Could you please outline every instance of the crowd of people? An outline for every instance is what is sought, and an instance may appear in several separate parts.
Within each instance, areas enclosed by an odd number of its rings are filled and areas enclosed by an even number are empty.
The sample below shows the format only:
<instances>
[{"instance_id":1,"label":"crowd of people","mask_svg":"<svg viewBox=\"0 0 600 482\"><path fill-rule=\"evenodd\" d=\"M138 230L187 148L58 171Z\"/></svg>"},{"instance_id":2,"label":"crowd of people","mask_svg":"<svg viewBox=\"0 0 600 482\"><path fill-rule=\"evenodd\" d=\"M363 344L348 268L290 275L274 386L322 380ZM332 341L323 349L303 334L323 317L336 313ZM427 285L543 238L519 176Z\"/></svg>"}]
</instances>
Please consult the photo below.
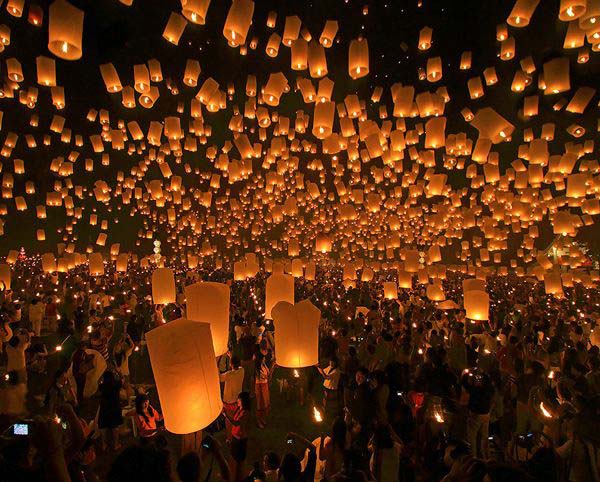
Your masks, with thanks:
<instances>
[{"instance_id":1,"label":"crowd of people","mask_svg":"<svg viewBox=\"0 0 600 482\"><path fill-rule=\"evenodd\" d=\"M151 304L151 269L132 269L124 274L109 270L103 277L91 277L84 266L66 273L44 274L35 258L22 258L13 266L12 289L0 292L0 358L3 369L0 383L1 481L61 480L158 481L369 481L600 481L600 354L593 331L599 320L600 291L576 284L560 298L545 294L543 284L531 277L488 276L485 284L491 303L489 321L467 320L461 307L463 274L449 271L442 283L446 295L458 308L441 310L418 283L391 300L383 298L382 281L395 279L393 271L380 272L373 281L344 286L341 269L331 266L319 269L315 280L295 279L295 301L308 299L321 310L318 366L293 369L278 367L273 322L264 318L265 272L244 281L233 281L230 272L222 269L177 270L177 302L166 306ZM229 352L218 359L222 388L223 414L201 433L177 437L165 431L145 344L145 332L185 315L184 285L201 280L228 283L231 293ZM276 432L272 429L273 397L281 397L281 406L301 407L313 426L312 433L298 433L298 419L278 413ZM265 439L278 432L283 440ZM256 446L268 449L257 454Z\"/></svg>"}]
</instances>

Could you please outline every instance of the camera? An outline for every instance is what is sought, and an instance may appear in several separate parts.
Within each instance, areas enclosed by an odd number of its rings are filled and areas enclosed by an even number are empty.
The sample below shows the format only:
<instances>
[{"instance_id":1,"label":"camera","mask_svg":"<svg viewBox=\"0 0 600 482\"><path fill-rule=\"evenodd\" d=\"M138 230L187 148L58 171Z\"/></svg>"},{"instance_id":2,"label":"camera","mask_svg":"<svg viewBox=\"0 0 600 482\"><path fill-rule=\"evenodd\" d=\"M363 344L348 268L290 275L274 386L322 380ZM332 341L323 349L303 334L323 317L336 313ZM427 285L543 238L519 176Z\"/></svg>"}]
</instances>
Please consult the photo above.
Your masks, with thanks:
<instances>
[{"instance_id":1,"label":"camera","mask_svg":"<svg viewBox=\"0 0 600 482\"><path fill-rule=\"evenodd\" d=\"M12 427L12 435L19 436L28 436L29 434L29 424L27 423L15 423Z\"/></svg>"},{"instance_id":2,"label":"camera","mask_svg":"<svg viewBox=\"0 0 600 482\"><path fill-rule=\"evenodd\" d=\"M292 438L288 438L287 440L287 444L291 444L293 443L293 439Z\"/></svg>"}]
</instances>

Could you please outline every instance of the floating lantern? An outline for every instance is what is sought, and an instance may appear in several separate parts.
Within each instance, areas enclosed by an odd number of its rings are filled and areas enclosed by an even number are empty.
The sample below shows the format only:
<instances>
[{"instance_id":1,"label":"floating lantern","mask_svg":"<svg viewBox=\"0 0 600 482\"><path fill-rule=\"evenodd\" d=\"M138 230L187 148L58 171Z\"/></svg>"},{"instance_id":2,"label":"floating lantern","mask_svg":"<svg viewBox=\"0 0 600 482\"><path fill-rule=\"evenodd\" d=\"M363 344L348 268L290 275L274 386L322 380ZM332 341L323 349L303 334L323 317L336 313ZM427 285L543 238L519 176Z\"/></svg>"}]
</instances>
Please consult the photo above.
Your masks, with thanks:
<instances>
[{"instance_id":1,"label":"floating lantern","mask_svg":"<svg viewBox=\"0 0 600 482\"><path fill-rule=\"evenodd\" d=\"M212 423L222 411L222 404L220 396L219 372L216 363L210 324L180 318L150 331L146 335L148 349L166 429L173 433L180 434L192 433L203 429Z\"/></svg>"},{"instance_id":2,"label":"floating lantern","mask_svg":"<svg viewBox=\"0 0 600 482\"><path fill-rule=\"evenodd\" d=\"M152 296L154 304L164 305L176 302L176 295L174 274L172 270L168 268L158 268L152 272Z\"/></svg>"},{"instance_id":3,"label":"floating lantern","mask_svg":"<svg viewBox=\"0 0 600 482\"><path fill-rule=\"evenodd\" d=\"M65 0L57 0L50 5L49 12L49 26L48 30L49 34L48 49L56 56L65 60L79 60L82 56L82 43L84 12L70 4Z\"/></svg>"}]
</instances>

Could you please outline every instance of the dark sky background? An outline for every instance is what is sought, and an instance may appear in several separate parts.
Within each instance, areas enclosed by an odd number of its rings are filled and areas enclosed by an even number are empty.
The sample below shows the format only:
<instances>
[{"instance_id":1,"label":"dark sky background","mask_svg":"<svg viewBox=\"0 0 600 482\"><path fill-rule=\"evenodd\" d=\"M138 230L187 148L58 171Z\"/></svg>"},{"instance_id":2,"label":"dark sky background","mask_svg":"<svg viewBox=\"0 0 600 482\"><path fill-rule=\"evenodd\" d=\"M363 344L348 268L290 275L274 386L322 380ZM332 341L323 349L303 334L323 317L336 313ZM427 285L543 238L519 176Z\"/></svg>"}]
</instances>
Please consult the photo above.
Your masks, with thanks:
<instances>
[{"instance_id":1,"label":"dark sky background","mask_svg":"<svg viewBox=\"0 0 600 482\"><path fill-rule=\"evenodd\" d=\"M135 0L131 8L113 0L91 1L71 0L73 4L85 11L83 57L74 63L57 59L57 82L65 87L67 107L57 113L67 118L67 126L87 140L89 135L98 133L98 125L84 121L89 107L110 109L113 127L117 119L138 120L145 133L149 120L161 120L175 113L178 102L185 101L188 116L189 101L198 90L184 85L181 81L187 58L198 59L203 69L198 84L210 75L224 87L231 81L236 85L235 103L242 105L247 74L256 74L261 85L271 72L284 71L291 83L297 74L289 69L290 55L288 47L281 46L277 59L268 58L263 51L271 30L266 27L267 13L272 10L278 13L276 32L281 34L286 15L297 14L317 40L327 19L339 20L338 44L327 50L329 77L335 81L334 100L341 101L350 92L368 99L374 87L379 85L385 88L383 100L391 111L389 87L396 82L415 85L417 91L434 90L440 85L447 85L452 99L445 109L448 120L446 134L465 130L474 139L477 132L465 123L459 113L465 105L473 110L490 105L517 126L513 143L494 147L501 152L501 173L515 159L523 127L532 127L538 137L542 123L557 122L556 139L550 146L551 154L561 153L566 137L563 129L576 120L588 130L584 139L595 138L597 94L583 117L549 109L558 96L541 97L540 103L541 114L526 123L521 122L516 115L524 97L510 92L510 85L518 60L499 62L497 56L496 25L505 20L513 5L512 1L484 0L439 1L425 0L420 8L415 0L379 0L371 2L352 0L281 1L261 0L256 2L253 23L248 38L259 37L259 48L245 56L227 46L222 30L230 1L212 0L204 26L189 23L177 47L162 39L162 32L171 12L181 10L181 2L173 0ZM12 157L25 159L26 175L15 184L14 196L22 194L25 180L35 180L39 197L53 186L55 174L49 171L50 159L78 148L60 143L55 135L51 148L42 146L41 138L56 110L52 107L49 89L40 88L37 107L31 110L12 99L0 99L4 117L0 139L10 131L35 134L39 148L27 149L22 135ZM144 63L152 58L160 60L165 78L170 77L179 85L180 95L172 96L161 84L161 96L153 109L126 109L121 104L121 94L107 94L98 66L109 61L114 64L124 85L133 85L133 64ZM576 56L577 50L564 51L562 45L567 24L557 20L559 0L543 0L527 29L509 29L517 43L517 60L532 54L539 70L544 62L558 56ZM14 214L13 200L8 200L9 210L0 252L24 246L29 250L43 251L52 248L58 240L55 230L64 224L64 210L48 209L48 220L43 223L35 218L35 201L28 196L29 211ZM44 27L35 28L28 24L24 15L20 20L8 15L3 6L0 21L12 29L11 45L1 54L4 58L15 56L22 62L26 85L35 85L35 56L51 56L47 49L47 19L49 2L38 2L45 12ZM111 167L104 168L88 147L82 151L73 177L74 183L92 186L96 179L114 180L119 169L127 174L138 157L111 151ZM360 35L368 37L370 54L370 76L352 81L347 74L348 43ZM135 236L141 224L139 217L131 218L125 210L111 213L109 220L120 219L118 224L111 224L109 243L121 242L122 250L134 248ZM487 88L483 100L468 100L467 80L492 65L496 66L501 85ZM589 62L583 66L571 61L571 86L596 86L600 65L597 54L592 54ZM443 80L436 84L417 81L417 67L424 67L428 57L441 56L443 60ZM231 101L228 109L206 118L214 131L209 143L220 145L229 134L227 123L231 114ZM302 104L300 94L287 95L278 111L291 114L300 107L311 113L311 107ZM425 53L417 49L418 32L425 25L433 28L433 47ZM95 241L99 228L77 225L80 248ZM201 146L196 153L185 152L183 159L206 170L208 166ZM598 228L581 229L580 236L600 251ZM461 53L466 50L473 51L472 69L465 72L458 69ZM462 170L449 174L449 182L454 186L468 185ZM95 172L84 172L83 161L87 156L95 159ZM551 230L546 222L542 227L541 244L552 240ZM35 228L46 228L47 242L35 242ZM32 113L40 115L40 126L37 130L28 125ZM174 168L175 175L183 172L180 165ZM149 240L141 249L151 251ZM379 107L372 104L370 113L374 114ZM533 86L525 95L537 93ZM368 15L363 15L364 6L368 6ZM12 168L12 159L3 162Z\"/></svg>"}]
</instances>

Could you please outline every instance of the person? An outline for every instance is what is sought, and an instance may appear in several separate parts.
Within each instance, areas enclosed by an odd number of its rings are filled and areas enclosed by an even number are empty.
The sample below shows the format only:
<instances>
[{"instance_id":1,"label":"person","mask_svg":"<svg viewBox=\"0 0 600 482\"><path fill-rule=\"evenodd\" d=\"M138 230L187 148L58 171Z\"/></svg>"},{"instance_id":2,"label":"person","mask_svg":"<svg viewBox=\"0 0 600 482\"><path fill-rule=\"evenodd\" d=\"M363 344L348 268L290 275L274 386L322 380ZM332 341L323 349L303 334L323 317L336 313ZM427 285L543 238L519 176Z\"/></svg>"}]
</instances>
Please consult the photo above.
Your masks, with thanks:
<instances>
[{"instance_id":1,"label":"person","mask_svg":"<svg viewBox=\"0 0 600 482\"><path fill-rule=\"evenodd\" d=\"M129 367L129 359L133 352L135 346L130 336L126 333L124 333L120 340L115 345L113 349L113 357L115 361L115 367L122 379L125 387L127 390L129 387L130 370Z\"/></svg>"},{"instance_id":2,"label":"person","mask_svg":"<svg viewBox=\"0 0 600 482\"><path fill-rule=\"evenodd\" d=\"M343 463L343 458L345 451L348 447L349 443L349 435L347 431L346 423L342 417L337 417L334 421L332 425L330 437L321 436L320 440L319 455L319 460L324 461L323 478L327 479L341 470Z\"/></svg>"},{"instance_id":3,"label":"person","mask_svg":"<svg viewBox=\"0 0 600 482\"><path fill-rule=\"evenodd\" d=\"M244 369L241 365L241 361L237 355L233 355L231 358L231 370L220 374L220 381L224 384L222 400L224 409L230 417L231 415L232 417L237 407L237 398L242 389L244 377ZM227 440L231 441L231 432L232 426L226 417L226 434ZM229 352L227 356L231 356Z\"/></svg>"},{"instance_id":4,"label":"person","mask_svg":"<svg viewBox=\"0 0 600 482\"><path fill-rule=\"evenodd\" d=\"M349 401L348 408L352 417L359 422L361 426L366 428L368 423L374 414L372 413L373 405L372 407L373 398L369 384L368 377L369 373L367 369L362 367L356 371L355 378L355 388Z\"/></svg>"},{"instance_id":5,"label":"person","mask_svg":"<svg viewBox=\"0 0 600 482\"><path fill-rule=\"evenodd\" d=\"M83 402L86 380L87 373L94 368L94 356L90 354L89 356L86 351L86 345L84 342L80 342L72 356L72 371L76 386L77 403L80 404Z\"/></svg>"},{"instance_id":6,"label":"person","mask_svg":"<svg viewBox=\"0 0 600 482\"><path fill-rule=\"evenodd\" d=\"M232 437L230 445L231 456L233 460L232 465L232 473L235 481L240 481L244 472L244 465L247 454L248 434L251 403L250 394L247 392L242 392L238 395L237 402L237 406L233 416L229 416L225 411L223 413L232 426Z\"/></svg>"},{"instance_id":7,"label":"person","mask_svg":"<svg viewBox=\"0 0 600 482\"><path fill-rule=\"evenodd\" d=\"M401 441L393 432L388 424L381 423L377 426L369 444L371 455L369 466L373 479L379 482L394 482L398 480L400 468L400 457L402 445Z\"/></svg>"},{"instance_id":8,"label":"person","mask_svg":"<svg viewBox=\"0 0 600 482\"><path fill-rule=\"evenodd\" d=\"M264 482L276 482L278 479L278 471L280 466L281 460L279 456L276 452L270 452L266 453L263 457L263 468L265 476Z\"/></svg>"},{"instance_id":9,"label":"person","mask_svg":"<svg viewBox=\"0 0 600 482\"><path fill-rule=\"evenodd\" d=\"M102 430L103 441L102 445L104 449L115 450L119 449L118 428L123 423L123 419L120 404L120 399L119 395L122 384L116 373L110 370L106 370L100 379L99 383L100 401L98 412L98 427Z\"/></svg>"},{"instance_id":10,"label":"person","mask_svg":"<svg viewBox=\"0 0 600 482\"><path fill-rule=\"evenodd\" d=\"M470 444L474 456L488 458L488 440L490 416L491 404L494 393L494 389L490 377L485 373L474 370L463 375L462 384L469 396L468 406L467 431L467 439Z\"/></svg>"},{"instance_id":11,"label":"person","mask_svg":"<svg viewBox=\"0 0 600 482\"><path fill-rule=\"evenodd\" d=\"M27 386L21 378L21 372L13 370L8 372L5 376L3 382L0 386L0 414L12 418L24 416L27 412L26 404Z\"/></svg>"},{"instance_id":12,"label":"person","mask_svg":"<svg viewBox=\"0 0 600 482\"><path fill-rule=\"evenodd\" d=\"M200 450L188 452L181 457L177 464L176 468L177 474L181 482L202 482L216 480L214 476L218 476L220 480L231 481L231 472L224 455L221 446L217 440L208 434L203 438ZM215 474L214 465L215 460L217 463L219 471Z\"/></svg>"},{"instance_id":13,"label":"person","mask_svg":"<svg viewBox=\"0 0 600 482\"><path fill-rule=\"evenodd\" d=\"M26 363L26 358L25 353L30 344L30 334L25 330L20 330L18 333L13 335L11 339L10 339L6 348L7 360L7 364L6 368L7 372L16 371L20 373L20 378L26 382L27 378Z\"/></svg>"},{"instance_id":14,"label":"person","mask_svg":"<svg viewBox=\"0 0 600 482\"><path fill-rule=\"evenodd\" d=\"M55 373L54 379L46 394L44 402L44 406L47 410L47 413L52 414L56 412L56 407L66 403L72 403L76 404L76 395L69 381L68 372L67 368L63 366L58 369Z\"/></svg>"},{"instance_id":15,"label":"person","mask_svg":"<svg viewBox=\"0 0 600 482\"><path fill-rule=\"evenodd\" d=\"M302 469L301 459L296 452L289 452L285 454L281 462L278 474L280 482L311 482L314 480L316 468L316 447L310 441L294 432L289 432L286 437L286 442L299 453L303 455L308 451L308 458L304 469Z\"/></svg>"},{"instance_id":16,"label":"person","mask_svg":"<svg viewBox=\"0 0 600 482\"><path fill-rule=\"evenodd\" d=\"M133 417L136 425L138 435L143 443L146 443L152 441L158 433L159 429L157 423L163 420L162 414L152 407L146 394L138 394L135 399L135 409L127 413L126 416Z\"/></svg>"},{"instance_id":17,"label":"person","mask_svg":"<svg viewBox=\"0 0 600 482\"><path fill-rule=\"evenodd\" d=\"M38 299L40 298L34 297L29 306L28 312L29 322L31 326L32 331L37 338L41 336L42 321L44 316L45 310L45 305Z\"/></svg>"},{"instance_id":18,"label":"person","mask_svg":"<svg viewBox=\"0 0 600 482\"><path fill-rule=\"evenodd\" d=\"M272 376L274 365L272 352L268 347L266 340L262 340L259 347L259 351L255 355L255 392L257 405L256 410L257 424L260 429L265 428L266 424L266 419L269 413L270 407L270 398L269 385Z\"/></svg>"},{"instance_id":19,"label":"person","mask_svg":"<svg viewBox=\"0 0 600 482\"><path fill-rule=\"evenodd\" d=\"M327 367L322 370L317 364L317 369L324 379L323 384L324 393L323 398L323 404L325 408L332 407L334 411L338 409L339 401L339 393L338 391L341 373L338 367L338 361L336 357L331 358Z\"/></svg>"}]
</instances>

